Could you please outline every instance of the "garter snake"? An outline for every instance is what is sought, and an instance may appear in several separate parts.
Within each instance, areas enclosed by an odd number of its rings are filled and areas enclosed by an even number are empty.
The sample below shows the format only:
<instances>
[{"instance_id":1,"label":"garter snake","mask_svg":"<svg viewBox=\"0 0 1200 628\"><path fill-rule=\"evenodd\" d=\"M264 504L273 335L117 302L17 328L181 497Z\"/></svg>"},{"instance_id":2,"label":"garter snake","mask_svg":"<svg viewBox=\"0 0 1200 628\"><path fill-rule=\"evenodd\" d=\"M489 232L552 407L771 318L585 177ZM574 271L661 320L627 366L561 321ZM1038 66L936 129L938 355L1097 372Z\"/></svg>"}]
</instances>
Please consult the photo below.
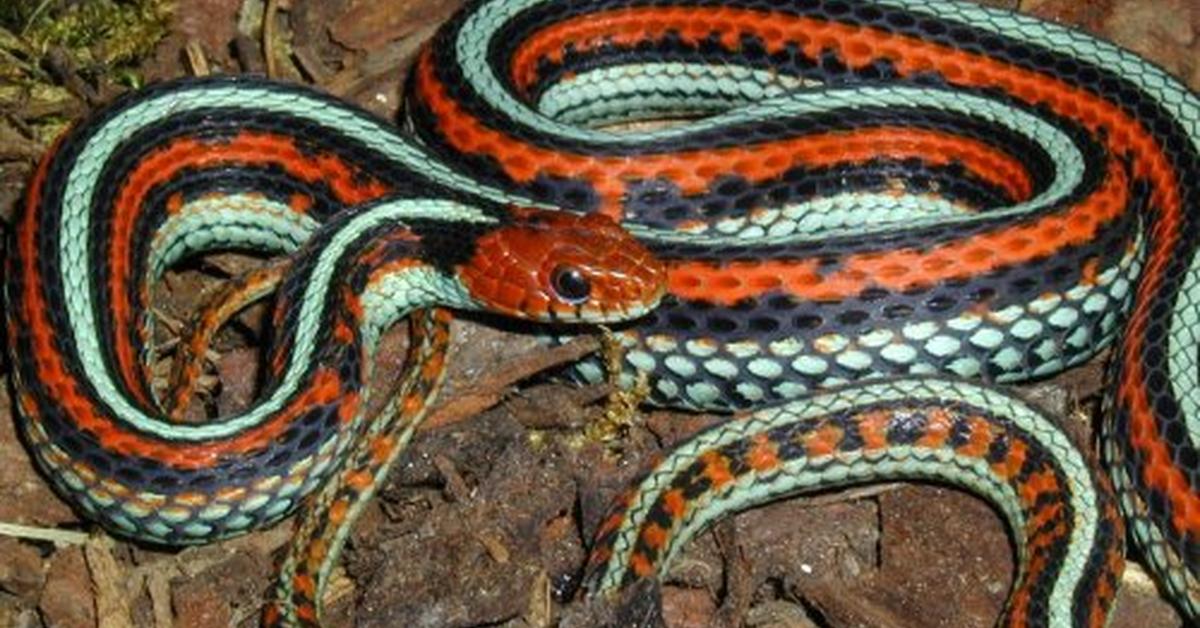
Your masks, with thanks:
<instances>
[{"instance_id":1,"label":"garter snake","mask_svg":"<svg viewBox=\"0 0 1200 628\"><path fill-rule=\"evenodd\" d=\"M1196 270L1200 102L1164 71L1121 49L1069 29L1005 12L938 0L586 0L480 0L454 16L422 51L409 79L402 134L326 97L250 79L183 81L142 90L81 125L43 161L8 256L9 337L22 431L59 492L113 531L162 543L199 542L277 520L338 466L341 477L314 500L330 518L306 520L280 590L285 604L269 620L316 620L312 601L353 513L403 443L439 379L445 314L419 309L413 323L415 368L393 407L356 442L333 425L359 421L355 411L329 410L360 394L351 382L369 360L328 349L347 337L366 346L411 306L462 307L480 293L511 315L532 305L519 291L499 286L484 254L507 248L512 203L537 204L614 218L667 267L664 301L624 333L629 371L647 371L654 404L737 413L737 418L685 443L626 495L600 529L587 572L590 591L604 591L658 572L688 536L720 514L802 489L895 477L942 479L967 486L994 502L1017 536L1021 568L1005 617L1013 625L1102 625L1119 580L1123 529L1107 487L1063 436L1025 403L985 385L1048 376L1115 346L1100 451L1135 539L1165 588L1189 616L1197 616L1200 516L1195 325L1200 321L1200 270ZM297 251L277 308L263 400L244 414L200 427L162 421L144 373L149 281L182 256L227 246ZM630 300L607 318L635 317L656 302L655 270L631 279L619 269L590 281ZM604 124L663 117L700 118L658 131L612 132ZM538 286L569 300L575 274L545 271ZM629 243L630 257L602 262L647 269L648 257ZM381 211L407 225L396 233L369 228ZM350 242L369 237L373 244L351 254ZM429 256L413 265L414 239ZM580 377L603 376L585 362Z\"/></svg>"}]
</instances>

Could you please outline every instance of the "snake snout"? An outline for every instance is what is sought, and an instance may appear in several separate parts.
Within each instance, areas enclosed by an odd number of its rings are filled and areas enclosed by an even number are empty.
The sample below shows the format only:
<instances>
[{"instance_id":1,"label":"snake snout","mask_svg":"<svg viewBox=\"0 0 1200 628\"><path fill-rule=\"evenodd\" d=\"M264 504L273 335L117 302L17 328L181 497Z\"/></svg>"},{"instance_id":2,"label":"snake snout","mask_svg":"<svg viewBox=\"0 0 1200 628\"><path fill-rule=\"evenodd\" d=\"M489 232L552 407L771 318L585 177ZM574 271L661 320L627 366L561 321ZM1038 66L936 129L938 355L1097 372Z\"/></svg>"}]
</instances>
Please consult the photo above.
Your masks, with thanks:
<instances>
[{"instance_id":1,"label":"snake snout","mask_svg":"<svg viewBox=\"0 0 1200 628\"><path fill-rule=\"evenodd\" d=\"M555 211L514 208L513 221L479 238L474 257L458 271L467 289L483 309L531 320L547 322L616 322L641 316L656 306L665 293L666 269L646 248L612 220L598 215L581 216Z\"/></svg>"}]
</instances>

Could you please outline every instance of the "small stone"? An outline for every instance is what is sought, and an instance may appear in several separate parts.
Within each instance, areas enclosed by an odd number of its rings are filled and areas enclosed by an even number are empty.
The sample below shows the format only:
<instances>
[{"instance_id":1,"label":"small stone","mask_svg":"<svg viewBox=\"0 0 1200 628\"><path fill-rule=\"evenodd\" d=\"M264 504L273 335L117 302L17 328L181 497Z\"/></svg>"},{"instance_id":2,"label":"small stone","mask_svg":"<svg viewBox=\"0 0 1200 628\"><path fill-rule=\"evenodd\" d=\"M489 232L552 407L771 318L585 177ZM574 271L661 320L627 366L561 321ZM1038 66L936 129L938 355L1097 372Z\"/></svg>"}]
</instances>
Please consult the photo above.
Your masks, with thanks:
<instances>
[{"instance_id":1,"label":"small stone","mask_svg":"<svg viewBox=\"0 0 1200 628\"><path fill-rule=\"evenodd\" d=\"M172 604L176 613L176 625L185 626L225 626L231 624L232 614L228 598L213 584L196 580L190 580L172 589Z\"/></svg>"},{"instance_id":2,"label":"small stone","mask_svg":"<svg viewBox=\"0 0 1200 628\"><path fill-rule=\"evenodd\" d=\"M810 619L802 606L781 600L766 601L749 609L745 618L745 625L749 628L816 628L816 624Z\"/></svg>"},{"instance_id":3,"label":"small stone","mask_svg":"<svg viewBox=\"0 0 1200 628\"><path fill-rule=\"evenodd\" d=\"M36 601L37 596L46 580L46 571L41 557L37 549L15 539L0 537L0 555L5 557L0 563L0 589L32 603Z\"/></svg>"},{"instance_id":4,"label":"small stone","mask_svg":"<svg viewBox=\"0 0 1200 628\"><path fill-rule=\"evenodd\" d=\"M670 587L663 587L662 592L662 612L666 625L680 627L707 626L716 613L717 609L713 600L708 591L701 589Z\"/></svg>"},{"instance_id":5,"label":"small stone","mask_svg":"<svg viewBox=\"0 0 1200 628\"><path fill-rule=\"evenodd\" d=\"M78 547L71 547L58 552L51 557L45 583L38 605L46 624L60 628L93 628L96 624L93 589L82 549Z\"/></svg>"}]
</instances>

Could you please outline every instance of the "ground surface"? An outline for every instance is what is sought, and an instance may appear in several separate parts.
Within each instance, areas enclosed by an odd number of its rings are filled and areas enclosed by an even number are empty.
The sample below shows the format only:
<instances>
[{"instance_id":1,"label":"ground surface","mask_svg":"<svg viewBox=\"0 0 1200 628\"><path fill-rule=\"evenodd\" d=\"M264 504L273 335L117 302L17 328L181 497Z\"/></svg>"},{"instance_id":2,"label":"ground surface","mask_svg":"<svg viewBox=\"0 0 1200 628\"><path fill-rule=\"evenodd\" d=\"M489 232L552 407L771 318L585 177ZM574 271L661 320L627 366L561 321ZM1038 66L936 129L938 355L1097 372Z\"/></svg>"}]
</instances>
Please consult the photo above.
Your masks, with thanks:
<instances>
[{"instance_id":1,"label":"ground surface","mask_svg":"<svg viewBox=\"0 0 1200 628\"><path fill-rule=\"evenodd\" d=\"M522 338L467 323L458 324L454 374L432 425L419 436L356 531L330 595L328 620L335 626L591 625L606 620L628 625L869 626L988 626L1000 610L1010 583L1013 557L1004 528L987 505L959 492L928 486L890 485L783 502L740 515L696 540L661 589L638 591L623 607L598 609L561 601L572 593L587 538L613 491L634 475L646 459L714 419L653 412L621 441L619 453L579 436L604 392L550 384L515 387L513 374L533 371L557 358ZM252 626L271 575L273 557L289 535L289 525L231 541L177 552L155 551L94 535L56 544L0 536L0 626ZM166 23L166 36L135 67L147 79L220 71L251 71L310 83L390 117L395 114L399 84L417 46L452 9L445 0L180 0ZM120 92L120 78L53 47L33 51L13 32L0 32L0 60L17 59L20 68L0 75L0 216L8 216L35 159L59 124ZM1200 88L1200 4L1192 0L1028 0L990 3L1072 23L1148 55L1194 86ZM49 529L89 531L35 474L12 428L7 396L0 392L0 522ZM248 402L255 361L257 311L251 311L218 340L210 410L222 411ZM184 320L206 292L251 265L243 259L222 255L169 277L162 320ZM1084 443L1100 382L1100 365L1091 365L1029 391L1057 410ZM1127 575L1113 626L1147 628L1182 624L1136 567ZM385 380L400 362L398 338L381 358Z\"/></svg>"}]
</instances>

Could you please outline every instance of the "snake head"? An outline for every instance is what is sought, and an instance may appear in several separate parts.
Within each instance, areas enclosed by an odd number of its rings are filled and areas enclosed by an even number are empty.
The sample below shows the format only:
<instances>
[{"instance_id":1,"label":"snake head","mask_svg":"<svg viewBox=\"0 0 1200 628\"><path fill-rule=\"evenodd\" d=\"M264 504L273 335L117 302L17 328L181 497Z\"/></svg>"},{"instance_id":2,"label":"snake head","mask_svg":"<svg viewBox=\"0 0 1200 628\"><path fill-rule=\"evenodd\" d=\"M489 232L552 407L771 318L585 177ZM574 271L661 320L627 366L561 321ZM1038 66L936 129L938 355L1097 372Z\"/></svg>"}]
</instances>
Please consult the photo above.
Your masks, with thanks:
<instances>
[{"instance_id":1,"label":"snake head","mask_svg":"<svg viewBox=\"0 0 1200 628\"><path fill-rule=\"evenodd\" d=\"M609 218L597 214L581 215L564 212L517 207L511 210L512 220L481 236L471 259L458 269L459 278L482 309L510 316L542 322L614 322L639 317L654 308L665 293L666 269L645 247Z\"/></svg>"}]
</instances>

